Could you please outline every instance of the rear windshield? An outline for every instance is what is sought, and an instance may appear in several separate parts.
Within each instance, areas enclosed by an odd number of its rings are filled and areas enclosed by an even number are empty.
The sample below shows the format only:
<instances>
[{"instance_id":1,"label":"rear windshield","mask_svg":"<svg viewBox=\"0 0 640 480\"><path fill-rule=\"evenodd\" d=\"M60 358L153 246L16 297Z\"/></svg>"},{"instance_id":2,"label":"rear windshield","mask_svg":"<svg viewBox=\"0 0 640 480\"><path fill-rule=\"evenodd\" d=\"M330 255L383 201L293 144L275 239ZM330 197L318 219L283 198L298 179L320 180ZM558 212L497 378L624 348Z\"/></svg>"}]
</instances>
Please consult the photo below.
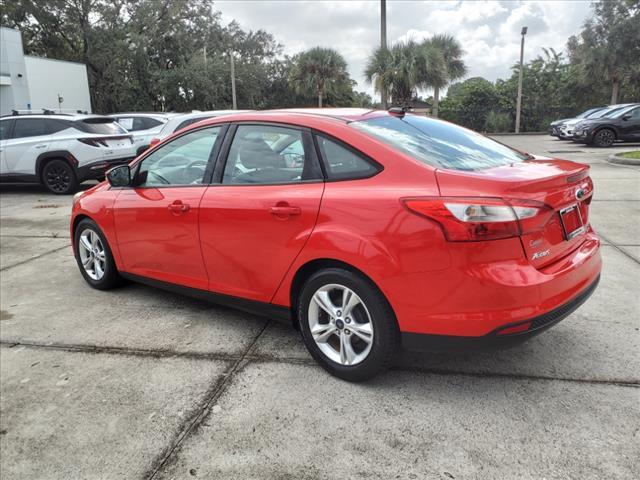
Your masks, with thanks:
<instances>
[{"instance_id":1,"label":"rear windshield","mask_svg":"<svg viewBox=\"0 0 640 480\"><path fill-rule=\"evenodd\" d=\"M116 134L125 134L129 133L112 118L89 118L75 122L75 124L78 129L87 133L107 135Z\"/></svg>"},{"instance_id":2,"label":"rear windshield","mask_svg":"<svg viewBox=\"0 0 640 480\"><path fill-rule=\"evenodd\" d=\"M380 117L369 120L352 122L351 126L405 153L422 162L437 168L471 171L506 165L525 160L529 157L502 144L470 130L445 122L415 115L406 115L402 118L391 116Z\"/></svg>"}]
</instances>

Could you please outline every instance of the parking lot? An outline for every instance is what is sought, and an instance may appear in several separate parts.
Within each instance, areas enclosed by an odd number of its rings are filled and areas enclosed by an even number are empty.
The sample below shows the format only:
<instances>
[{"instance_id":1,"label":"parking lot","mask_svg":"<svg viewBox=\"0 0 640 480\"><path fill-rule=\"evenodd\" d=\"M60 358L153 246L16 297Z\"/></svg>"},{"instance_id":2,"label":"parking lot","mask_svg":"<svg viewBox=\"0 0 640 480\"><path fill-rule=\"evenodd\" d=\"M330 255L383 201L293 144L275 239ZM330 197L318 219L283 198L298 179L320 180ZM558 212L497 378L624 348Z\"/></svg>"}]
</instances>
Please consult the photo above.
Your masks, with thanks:
<instances>
[{"instance_id":1,"label":"parking lot","mask_svg":"<svg viewBox=\"0 0 640 480\"><path fill-rule=\"evenodd\" d=\"M110 293L91 289L81 277L71 252L68 225L71 196L54 196L35 186L0 186L0 279L1 283L0 362L0 477L10 479L216 478L233 479L399 478L434 479L516 478L549 479L637 479L640 470L640 167L611 165L605 160L613 152L638 149L638 145L601 149L560 141L544 135L500 136L499 140L529 152L590 163L595 190L590 222L602 236L604 265L600 287L586 304L554 328L515 349L488 353L462 354L403 353L392 370L365 384L350 384L331 377L312 361L295 330L279 323L131 283Z\"/></svg>"}]
</instances>

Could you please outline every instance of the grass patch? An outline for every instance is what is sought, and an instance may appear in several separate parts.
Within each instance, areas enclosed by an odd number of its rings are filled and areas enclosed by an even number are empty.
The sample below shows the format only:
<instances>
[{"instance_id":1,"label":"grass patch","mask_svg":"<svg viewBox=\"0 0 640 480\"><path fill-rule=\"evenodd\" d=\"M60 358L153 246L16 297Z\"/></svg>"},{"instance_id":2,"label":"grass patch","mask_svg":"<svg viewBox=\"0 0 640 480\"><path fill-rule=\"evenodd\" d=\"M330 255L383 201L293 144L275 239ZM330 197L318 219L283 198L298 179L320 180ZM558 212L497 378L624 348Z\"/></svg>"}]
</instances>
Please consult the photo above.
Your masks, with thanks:
<instances>
[{"instance_id":1,"label":"grass patch","mask_svg":"<svg viewBox=\"0 0 640 480\"><path fill-rule=\"evenodd\" d=\"M617 155L624 158L639 159L640 161L640 151L633 151L629 152L625 152Z\"/></svg>"}]
</instances>

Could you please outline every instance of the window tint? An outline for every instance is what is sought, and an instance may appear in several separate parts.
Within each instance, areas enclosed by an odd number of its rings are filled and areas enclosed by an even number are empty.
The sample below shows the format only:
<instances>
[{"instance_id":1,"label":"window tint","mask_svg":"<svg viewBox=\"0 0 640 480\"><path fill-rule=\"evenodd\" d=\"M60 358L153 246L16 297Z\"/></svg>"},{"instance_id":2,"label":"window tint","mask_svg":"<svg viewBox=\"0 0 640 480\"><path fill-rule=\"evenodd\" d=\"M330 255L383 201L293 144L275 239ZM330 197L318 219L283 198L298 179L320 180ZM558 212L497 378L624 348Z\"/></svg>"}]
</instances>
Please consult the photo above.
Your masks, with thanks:
<instances>
[{"instance_id":1,"label":"window tint","mask_svg":"<svg viewBox=\"0 0 640 480\"><path fill-rule=\"evenodd\" d=\"M526 156L506 146L470 130L445 122L415 115L407 115L402 118L391 116L386 116L364 121L352 122L350 125L402 152L426 164L440 168L471 171L511 164L526 160Z\"/></svg>"},{"instance_id":2,"label":"window tint","mask_svg":"<svg viewBox=\"0 0 640 480\"><path fill-rule=\"evenodd\" d=\"M76 122L75 126L82 131L89 133L106 135L117 134L125 134L129 132L120 126L114 119L106 117L103 118L99 117L97 118L91 118L79 121Z\"/></svg>"},{"instance_id":3,"label":"window tint","mask_svg":"<svg viewBox=\"0 0 640 480\"><path fill-rule=\"evenodd\" d=\"M13 119L8 119L10 120L6 120L0 121L0 140L5 140L9 138L9 134L11 133L11 126L13 125L14 121Z\"/></svg>"},{"instance_id":4,"label":"window tint","mask_svg":"<svg viewBox=\"0 0 640 480\"><path fill-rule=\"evenodd\" d=\"M16 119L16 122L12 138L22 138L38 136L48 135L47 125L44 118L32 118L28 119Z\"/></svg>"},{"instance_id":5,"label":"window tint","mask_svg":"<svg viewBox=\"0 0 640 480\"><path fill-rule=\"evenodd\" d=\"M305 149L303 132L295 129L262 125L240 125L237 129L230 148L223 176L222 183L229 184L257 184L292 183L321 178L315 157L309 152L310 148ZM292 146L298 143L298 147Z\"/></svg>"},{"instance_id":6,"label":"window tint","mask_svg":"<svg viewBox=\"0 0 640 480\"><path fill-rule=\"evenodd\" d=\"M71 122L67 121L55 119L46 119L46 123L48 131L51 134L67 129L72 127Z\"/></svg>"},{"instance_id":7,"label":"window tint","mask_svg":"<svg viewBox=\"0 0 640 480\"><path fill-rule=\"evenodd\" d=\"M380 169L356 153L334 141L318 134L317 139L320 150L326 166L329 179L354 179L368 177L374 175Z\"/></svg>"},{"instance_id":8,"label":"window tint","mask_svg":"<svg viewBox=\"0 0 640 480\"><path fill-rule=\"evenodd\" d=\"M205 171L216 140L221 127L214 127L194 131L180 137L161 147L143 160L138 173L139 186L143 187L177 185L197 185L203 183Z\"/></svg>"},{"instance_id":9,"label":"window tint","mask_svg":"<svg viewBox=\"0 0 640 480\"><path fill-rule=\"evenodd\" d=\"M140 117L135 119L134 124L134 129L144 130L154 128L164 123L157 119L152 118L148 117Z\"/></svg>"},{"instance_id":10,"label":"window tint","mask_svg":"<svg viewBox=\"0 0 640 480\"><path fill-rule=\"evenodd\" d=\"M636 108L636 109L629 113L633 119L640 119L640 108Z\"/></svg>"}]
</instances>

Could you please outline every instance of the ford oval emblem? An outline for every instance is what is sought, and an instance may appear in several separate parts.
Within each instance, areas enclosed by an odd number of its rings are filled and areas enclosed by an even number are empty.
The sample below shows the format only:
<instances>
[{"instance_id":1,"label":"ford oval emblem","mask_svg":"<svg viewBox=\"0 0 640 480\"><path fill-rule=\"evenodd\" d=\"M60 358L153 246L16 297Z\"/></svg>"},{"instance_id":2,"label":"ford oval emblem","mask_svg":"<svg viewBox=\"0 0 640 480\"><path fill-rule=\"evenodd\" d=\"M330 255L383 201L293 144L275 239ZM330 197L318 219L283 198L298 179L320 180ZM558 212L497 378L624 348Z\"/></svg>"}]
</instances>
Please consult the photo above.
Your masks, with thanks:
<instances>
[{"instance_id":1,"label":"ford oval emblem","mask_svg":"<svg viewBox=\"0 0 640 480\"><path fill-rule=\"evenodd\" d=\"M575 196L577 200L581 200L586 195L586 191L584 189L580 188L576 190L575 195Z\"/></svg>"}]
</instances>

